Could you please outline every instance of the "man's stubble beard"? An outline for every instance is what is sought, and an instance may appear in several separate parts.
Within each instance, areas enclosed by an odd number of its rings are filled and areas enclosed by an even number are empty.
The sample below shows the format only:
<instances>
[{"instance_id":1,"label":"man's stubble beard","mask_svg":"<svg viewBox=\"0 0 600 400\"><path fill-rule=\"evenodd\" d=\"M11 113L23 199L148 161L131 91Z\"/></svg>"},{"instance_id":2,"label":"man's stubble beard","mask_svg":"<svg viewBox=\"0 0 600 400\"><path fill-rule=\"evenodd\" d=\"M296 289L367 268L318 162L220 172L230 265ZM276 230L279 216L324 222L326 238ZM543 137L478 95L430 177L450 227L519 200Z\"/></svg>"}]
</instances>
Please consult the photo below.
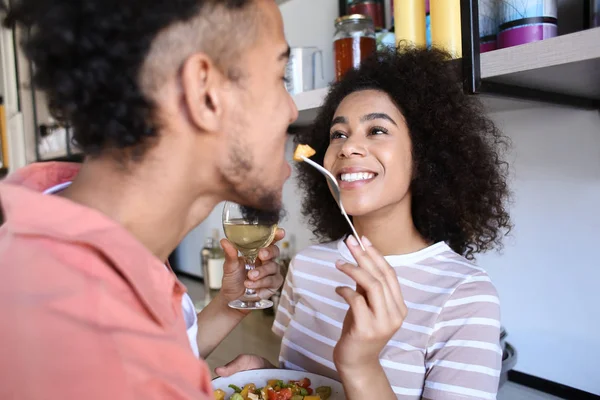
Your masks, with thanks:
<instances>
[{"instance_id":1,"label":"man's stubble beard","mask_svg":"<svg viewBox=\"0 0 600 400\"><path fill-rule=\"evenodd\" d=\"M239 203L243 206L245 217L252 219L258 219L263 222L268 223L277 223L284 215L282 203L282 189L274 189L266 187L261 180L261 171L257 171L254 165L251 155L244 151L246 147L241 141L237 140L229 147L228 158L228 165L223 172L223 175L230 187L236 198L240 199Z\"/></svg>"}]
</instances>

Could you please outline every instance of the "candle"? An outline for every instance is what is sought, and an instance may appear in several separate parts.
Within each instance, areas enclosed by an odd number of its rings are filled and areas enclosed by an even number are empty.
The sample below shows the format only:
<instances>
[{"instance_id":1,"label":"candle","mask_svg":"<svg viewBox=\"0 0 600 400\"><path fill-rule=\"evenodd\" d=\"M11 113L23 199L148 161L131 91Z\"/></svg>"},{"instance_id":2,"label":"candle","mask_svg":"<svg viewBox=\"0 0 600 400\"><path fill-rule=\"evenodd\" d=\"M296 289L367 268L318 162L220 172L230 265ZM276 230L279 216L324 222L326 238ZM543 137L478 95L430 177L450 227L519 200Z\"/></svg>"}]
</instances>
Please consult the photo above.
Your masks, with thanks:
<instances>
[{"instance_id":1,"label":"candle","mask_svg":"<svg viewBox=\"0 0 600 400\"><path fill-rule=\"evenodd\" d=\"M431 29L432 43L434 47L442 48L451 53L454 57L458 58L462 57L461 24L460 0L430 0Z\"/></svg>"},{"instance_id":2,"label":"candle","mask_svg":"<svg viewBox=\"0 0 600 400\"><path fill-rule=\"evenodd\" d=\"M397 44L403 41L407 41L417 46L422 47L426 46L425 11L425 0L394 0L394 20L396 40Z\"/></svg>"}]
</instances>

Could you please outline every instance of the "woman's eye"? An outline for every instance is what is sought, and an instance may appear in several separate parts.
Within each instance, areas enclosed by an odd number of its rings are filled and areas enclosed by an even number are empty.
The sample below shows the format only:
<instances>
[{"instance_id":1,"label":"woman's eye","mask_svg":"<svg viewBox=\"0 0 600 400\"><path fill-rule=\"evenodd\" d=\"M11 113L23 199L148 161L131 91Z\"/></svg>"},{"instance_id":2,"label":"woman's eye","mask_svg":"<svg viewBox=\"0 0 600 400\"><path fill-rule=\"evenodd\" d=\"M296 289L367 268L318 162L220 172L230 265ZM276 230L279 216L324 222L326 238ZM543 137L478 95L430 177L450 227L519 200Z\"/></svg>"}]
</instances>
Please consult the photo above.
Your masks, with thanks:
<instances>
[{"instance_id":1,"label":"woman's eye","mask_svg":"<svg viewBox=\"0 0 600 400\"><path fill-rule=\"evenodd\" d=\"M378 135L387 134L388 132L386 129L378 127L373 127L375 128L371 128L370 133L370 135Z\"/></svg>"},{"instance_id":2,"label":"woman's eye","mask_svg":"<svg viewBox=\"0 0 600 400\"><path fill-rule=\"evenodd\" d=\"M330 134L330 139L332 140L337 139L341 139L346 138L346 135L344 133L337 131Z\"/></svg>"}]
</instances>

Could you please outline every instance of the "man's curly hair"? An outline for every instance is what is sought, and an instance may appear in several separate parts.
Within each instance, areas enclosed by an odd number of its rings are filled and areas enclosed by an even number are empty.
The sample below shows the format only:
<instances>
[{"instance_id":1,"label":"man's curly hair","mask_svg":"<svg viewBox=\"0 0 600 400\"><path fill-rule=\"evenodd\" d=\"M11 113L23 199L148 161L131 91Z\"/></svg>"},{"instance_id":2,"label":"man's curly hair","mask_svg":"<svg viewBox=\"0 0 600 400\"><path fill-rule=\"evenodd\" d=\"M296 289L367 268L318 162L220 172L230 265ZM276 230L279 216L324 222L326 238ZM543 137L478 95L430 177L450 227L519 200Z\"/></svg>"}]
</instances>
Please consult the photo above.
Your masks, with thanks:
<instances>
[{"instance_id":1,"label":"man's curly hair","mask_svg":"<svg viewBox=\"0 0 600 400\"><path fill-rule=\"evenodd\" d=\"M412 143L413 175L410 190L412 198L412 217L417 230L427 240L432 242L445 241L454 251L472 260L475 254L501 246L502 237L511 229L511 223L507 209L509 196L507 181L508 167L502 156L509 143L485 112L479 100L463 92L457 69L449 54L439 49L417 49L406 45L397 48L379 51L363 62L358 69L349 71L341 81L333 84L315 121L309 129L299 132L295 139L297 143L309 144L318 152L312 159L322 165L329 142L329 132L334 115L342 100L352 93L369 89L377 90L388 94L405 117ZM351 232L341 214L322 175L305 163L298 163L299 185L304 191L303 214L308 217L314 233L321 241L338 240Z\"/></svg>"},{"instance_id":2,"label":"man's curly hair","mask_svg":"<svg viewBox=\"0 0 600 400\"><path fill-rule=\"evenodd\" d=\"M24 28L23 50L35 67L34 82L38 88L46 93L51 112L58 120L70 123L74 130L74 138L78 146L87 154L95 155L107 148L119 149L145 147L148 138L157 137L158 125L154 115L156 106L141 83L141 73L158 36L170 27L181 28L176 38L161 47L162 54L153 58L159 60L157 68L171 68L170 63L179 62L184 55L176 53L189 50L194 44L202 48L196 49L219 55L230 49L240 50L233 44L237 28L248 27L239 21L249 18L243 12L254 0L179 0L175 1L155 0L10 0L0 1L0 11L7 13L3 24L8 27L18 26ZM226 16L233 13L239 14L237 25ZM159 74L146 79L156 84L163 77ZM198 17L205 17L200 24L192 25Z\"/></svg>"}]
</instances>

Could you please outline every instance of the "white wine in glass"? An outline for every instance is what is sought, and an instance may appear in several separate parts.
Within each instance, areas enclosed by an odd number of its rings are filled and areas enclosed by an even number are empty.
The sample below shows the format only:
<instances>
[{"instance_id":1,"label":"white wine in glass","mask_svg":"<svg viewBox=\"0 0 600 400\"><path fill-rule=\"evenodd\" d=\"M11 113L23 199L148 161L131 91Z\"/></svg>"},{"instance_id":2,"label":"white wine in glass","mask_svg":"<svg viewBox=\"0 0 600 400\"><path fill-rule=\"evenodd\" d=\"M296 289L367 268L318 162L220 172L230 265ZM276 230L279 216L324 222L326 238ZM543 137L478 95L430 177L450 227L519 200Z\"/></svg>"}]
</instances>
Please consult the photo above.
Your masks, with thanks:
<instances>
[{"instance_id":1,"label":"white wine in glass","mask_svg":"<svg viewBox=\"0 0 600 400\"><path fill-rule=\"evenodd\" d=\"M242 208L234 203L226 202L223 212L223 226L225 235L230 242L235 245L244 258L246 266L246 272L254 269L259 250L269 246L273 240L277 229L277 223L260 221L260 219L243 215ZM273 303L269 300L261 299L254 289L246 288L244 295L240 298L229 303L230 307L238 309L256 310L272 307Z\"/></svg>"}]
</instances>

